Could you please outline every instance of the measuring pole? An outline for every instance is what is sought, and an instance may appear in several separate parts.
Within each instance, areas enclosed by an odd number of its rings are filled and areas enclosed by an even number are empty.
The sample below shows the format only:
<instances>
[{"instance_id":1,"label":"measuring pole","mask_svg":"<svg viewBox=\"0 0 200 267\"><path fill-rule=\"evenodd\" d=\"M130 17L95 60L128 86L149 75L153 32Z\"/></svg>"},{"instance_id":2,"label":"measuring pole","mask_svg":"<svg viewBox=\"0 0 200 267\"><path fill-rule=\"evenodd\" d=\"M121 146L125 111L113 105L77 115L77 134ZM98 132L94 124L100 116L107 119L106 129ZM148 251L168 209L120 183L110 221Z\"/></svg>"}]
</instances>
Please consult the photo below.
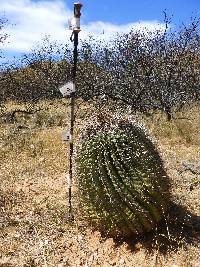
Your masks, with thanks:
<instances>
[{"instance_id":1,"label":"measuring pole","mask_svg":"<svg viewBox=\"0 0 200 267\"><path fill-rule=\"evenodd\" d=\"M71 94L71 111L70 128L71 142L70 142L69 163L69 219L73 220L72 207L72 188L73 168L73 161L72 163L73 157L73 139L74 127L75 115L74 117L75 101L76 81L77 62L78 54L78 49L77 51L78 45L78 35L81 30L80 29L80 18L81 14L80 11L82 7L82 3L74 3L74 17L72 21L71 22L71 26L73 31L70 39L73 43L74 41L73 60L72 80L73 84L73 91Z\"/></svg>"}]
</instances>

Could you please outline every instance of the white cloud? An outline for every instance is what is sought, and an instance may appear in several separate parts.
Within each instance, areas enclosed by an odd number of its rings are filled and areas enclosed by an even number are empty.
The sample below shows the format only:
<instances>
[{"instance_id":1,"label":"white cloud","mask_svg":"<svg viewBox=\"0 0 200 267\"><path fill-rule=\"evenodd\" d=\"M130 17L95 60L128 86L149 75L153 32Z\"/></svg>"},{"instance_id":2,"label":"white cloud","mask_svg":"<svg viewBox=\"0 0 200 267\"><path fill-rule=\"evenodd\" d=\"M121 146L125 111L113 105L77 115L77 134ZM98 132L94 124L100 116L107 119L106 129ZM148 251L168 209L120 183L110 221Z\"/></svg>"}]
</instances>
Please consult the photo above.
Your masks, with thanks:
<instances>
[{"instance_id":1,"label":"white cloud","mask_svg":"<svg viewBox=\"0 0 200 267\"><path fill-rule=\"evenodd\" d=\"M116 25L118 24L113 24L106 22L98 21L96 22L92 22L87 25L82 25L83 32L86 32L88 36L89 34L97 36L95 37L104 38L109 38L118 34L118 33L121 34L130 32L132 30L147 31L164 30L165 26L164 24L160 23L157 22L159 21L145 21L135 22L126 24Z\"/></svg>"},{"instance_id":2,"label":"white cloud","mask_svg":"<svg viewBox=\"0 0 200 267\"><path fill-rule=\"evenodd\" d=\"M71 33L67 28L67 22L73 15L73 11L66 7L66 6L62 0L56 0L52 1L48 0L43 0L35 2L32 0L1 0L0 12L5 12L5 15L13 25L9 25L5 30L10 36L8 40L1 48L8 51L17 52L26 52L38 42L46 35L50 35L54 40L65 41L68 39ZM122 33L129 32L132 28L138 30L146 28L149 30L161 29L164 27L156 21L130 23L125 25L117 25L100 21L92 22L86 25L82 25L82 30L79 36L83 39L90 35L106 39L118 33Z\"/></svg>"},{"instance_id":3,"label":"white cloud","mask_svg":"<svg viewBox=\"0 0 200 267\"><path fill-rule=\"evenodd\" d=\"M5 12L5 15L13 25L9 25L9 26L6 30L10 36L7 43L2 47L5 49L15 51L23 52L27 51L32 47L34 43L39 41L46 35L52 35L56 39L63 40L66 34L66 30L65 30L67 19L72 16L72 12L64 6L63 2L59 1L44 1L34 2L30 0L1 0L1 5L0 7L1 11Z\"/></svg>"}]
</instances>

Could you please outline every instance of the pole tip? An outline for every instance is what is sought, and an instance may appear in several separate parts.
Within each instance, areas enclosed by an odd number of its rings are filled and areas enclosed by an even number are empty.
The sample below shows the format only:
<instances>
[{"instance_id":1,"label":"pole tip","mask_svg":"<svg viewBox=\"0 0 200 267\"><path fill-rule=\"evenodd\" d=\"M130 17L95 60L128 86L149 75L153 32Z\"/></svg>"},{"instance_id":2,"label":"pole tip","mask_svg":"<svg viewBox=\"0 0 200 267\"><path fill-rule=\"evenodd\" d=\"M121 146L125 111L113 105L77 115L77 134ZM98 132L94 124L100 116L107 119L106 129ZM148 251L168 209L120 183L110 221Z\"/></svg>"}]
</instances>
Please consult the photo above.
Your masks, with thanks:
<instances>
[{"instance_id":1,"label":"pole tip","mask_svg":"<svg viewBox=\"0 0 200 267\"><path fill-rule=\"evenodd\" d=\"M81 14L81 12L80 11L83 5L82 3L78 2L79 3L74 3L74 17L79 18L80 18Z\"/></svg>"}]
</instances>

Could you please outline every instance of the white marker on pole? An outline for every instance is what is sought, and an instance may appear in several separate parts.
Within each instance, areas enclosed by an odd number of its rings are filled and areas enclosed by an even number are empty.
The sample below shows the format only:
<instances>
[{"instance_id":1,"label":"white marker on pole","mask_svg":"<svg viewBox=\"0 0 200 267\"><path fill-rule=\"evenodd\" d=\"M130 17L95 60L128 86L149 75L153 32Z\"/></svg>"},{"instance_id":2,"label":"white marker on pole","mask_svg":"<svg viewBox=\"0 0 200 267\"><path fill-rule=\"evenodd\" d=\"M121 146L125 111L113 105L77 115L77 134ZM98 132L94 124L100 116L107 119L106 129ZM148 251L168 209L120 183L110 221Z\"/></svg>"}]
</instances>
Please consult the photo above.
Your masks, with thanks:
<instances>
[{"instance_id":1,"label":"white marker on pole","mask_svg":"<svg viewBox=\"0 0 200 267\"><path fill-rule=\"evenodd\" d=\"M75 84L73 82L69 82L63 85L63 86L59 88L59 90L63 96L63 97L68 96L69 96L73 93L75 92Z\"/></svg>"}]
</instances>

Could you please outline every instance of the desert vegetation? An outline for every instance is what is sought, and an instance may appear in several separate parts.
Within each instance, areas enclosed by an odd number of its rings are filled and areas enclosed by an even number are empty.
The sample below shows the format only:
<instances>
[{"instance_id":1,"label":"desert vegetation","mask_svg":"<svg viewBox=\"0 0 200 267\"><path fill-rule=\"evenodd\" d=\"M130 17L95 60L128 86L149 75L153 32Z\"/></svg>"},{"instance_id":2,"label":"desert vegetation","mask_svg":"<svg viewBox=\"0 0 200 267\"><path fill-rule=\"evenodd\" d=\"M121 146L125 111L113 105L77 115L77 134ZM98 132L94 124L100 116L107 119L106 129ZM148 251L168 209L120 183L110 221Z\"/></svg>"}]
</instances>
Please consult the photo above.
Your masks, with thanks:
<instances>
[{"instance_id":1,"label":"desert vegetation","mask_svg":"<svg viewBox=\"0 0 200 267\"><path fill-rule=\"evenodd\" d=\"M148 115L157 110L164 112L170 121L175 112L180 110L184 105L199 101L199 26L199 20L194 18L188 26L184 25L177 30L173 29L167 16L165 20L166 25L165 30L153 32L137 32L133 31L125 35L119 36L108 44L91 38L87 41L83 41L80 45L78 70L77 71L77 88L76 97L84 99L86 101L91 101L100 96L114 102L118 105L127 106L134 112L139 111ZM69 80L72 75L72 47L68 44L64 45L56 42L50 42L49 38L45 37L42 44L33 48L31 52L23 55L21 61L11 64L6 69L1 76L1 94L4 100L31 101L38 101L39 99L56 98L60 98L59 86Z\"/></svg>"},{"instance_id":2,"label":"desert vegetation","mask_svg":"<svg viewBox=\"0 0 200 267\"><path fill-rule=\"evenodd\" d=\"M70 45L62 45L56 42L52 44L46 36L41 46L36 47L28 54L23 55L21 61L2 67L0 79L0 196L0 266L21 266L26 267L45 266L185 266L199 267L200 241L200 208L199 203L200 187L200 108L199 104L200 88L199 20L194 18L188 26L184 25L176 31L170 27L170 20L166 17L166 30L149 33L133 31L124 36L119 36L111 43L105 46L104 42L91 39L80 43L78 68L77 72L75 143L79 140L86 123L93 118L106 119L119 114L124 118L130 118L146 129L163 162L162 168L170 180L169 205L164 217L158 218L159 224L146 234L141 233L128 236L100 234L98 225L90 225L82 209L83 196L79 193L78 177L74 177L72 188L74 221L68 221L67 199L69 146L61 140L62 132L70 126L70 100L62 97L58 88L72 77L72 53ZM107 142L111 142L109 146L115 159L116 153L111 144L115 138L113 134ZM87 185L86 189L96 190L93 185ZM153 163L151 167L157 174L157 166ZM152 162L144 156L143 161ZM6 39L0 35L1 43ZM5 25L3 20L0 29Z\"/></svg>"}]
</instances>

